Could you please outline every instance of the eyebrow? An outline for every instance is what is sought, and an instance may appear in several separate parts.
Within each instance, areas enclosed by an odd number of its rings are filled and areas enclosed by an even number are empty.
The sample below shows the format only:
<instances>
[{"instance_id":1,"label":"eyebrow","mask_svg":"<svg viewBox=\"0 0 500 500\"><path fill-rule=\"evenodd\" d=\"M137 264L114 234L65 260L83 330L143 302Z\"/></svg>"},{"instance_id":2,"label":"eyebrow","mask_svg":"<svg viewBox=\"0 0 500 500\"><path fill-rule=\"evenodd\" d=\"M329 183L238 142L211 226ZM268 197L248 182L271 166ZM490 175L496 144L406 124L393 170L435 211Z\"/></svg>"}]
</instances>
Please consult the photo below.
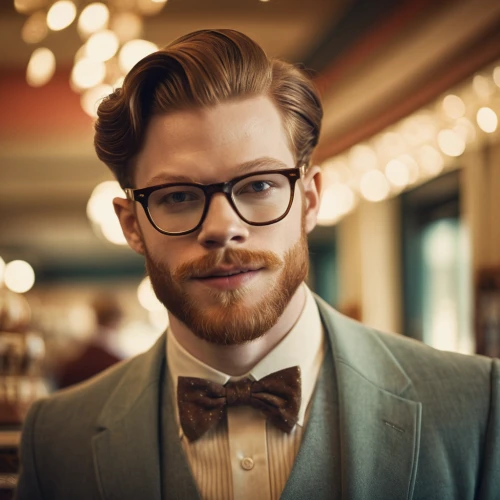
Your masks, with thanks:
<instances>
[{"instance_id":1,"label":"eyebrow","mask_svg":"<svg viewBox=\"0 0 500 500\"><path fill-rule=\"evenodd\" d=\"M257 171L265 169L290 169L291 167L282 161L271 157L262 157L243 163L237 166L234 172L236 177L252 171ZM184 175L176 175L165 172L157 175L152 178L146 183L145 187L155 186L160 184L181 182L182 183L191 183L195 182L192 177Z\"/></svg>"}]
</instances>

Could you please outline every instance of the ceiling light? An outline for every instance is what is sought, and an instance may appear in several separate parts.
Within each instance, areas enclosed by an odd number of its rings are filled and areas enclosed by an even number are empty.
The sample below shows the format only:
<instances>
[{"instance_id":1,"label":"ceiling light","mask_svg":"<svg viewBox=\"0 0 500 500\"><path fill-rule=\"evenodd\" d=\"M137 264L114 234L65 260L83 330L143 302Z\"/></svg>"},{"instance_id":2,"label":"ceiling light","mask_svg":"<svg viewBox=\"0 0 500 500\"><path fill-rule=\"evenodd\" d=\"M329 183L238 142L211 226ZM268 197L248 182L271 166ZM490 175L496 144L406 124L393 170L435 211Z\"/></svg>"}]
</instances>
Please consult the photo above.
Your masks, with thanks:
<instances>
[{"instance_id":1,"label":"ceiling light","mask_svg":"<svg viewBox=\"0 0 500 500\"><path fill-rule=\"evenodd\" d=\"M76 16L76 9L75 5L72 1L66 0L59 0L51 6L47 14L47 24L50 29L54 31L59 31L64 29L72 23Z\"/></svg>"},{"instance_id":2,"label":"ceiling light","mask_svg":"<svg viewBox=\"0 0 500 500\"><path fill-rule=\"evenodd\" d=\"M466 108L463 100L459 97L453 94L449 94L443 99L442 104L443 109L445 113L448 117L453 119L457 119L464 116Z\"/></svg>"},{"instance_id":3,"label":"ceiling light","mask_svg":"<svg viewBox=\"0 0 500 500\"><path fill-rule=\"evenodd\" d=\"M86 6L81 13L78 20L78 30L81 36L86 37L107 27L109 19L109 8L104 4L97 1Z\"/></svg>"},{"instance_id":4,"label":"ceiling light","mask_svg":"<svg viewBox=\"0 0 500 500\"><path fill-rule=\"evenodd\" d=\"M438 144L442 152L449 156L453 157L457 157L461 155L465 150L466 143L464 139L458 134L454 131L449 129L444 129L439 132L437 139Z\"/></svg>"},{"instance_id":5,"label":"ceiling light","mask_svg":"<svg viewBox=\"0 0 500 500\"><path fill-rule=\"evenodd\" d=\"M45 85L51 79L55 72L56 66L56 60L52 51L47 48L36 48L32 54L27 67L26 78L28 84L33 87L39 87Z\"/></svg>"},{"instance_id":6,"label":"ceiling light","mask_svg":"<svg viewBox=\"0 0 500 500\"><path fill-rule=\"evenodd\" d=\"M491 108L487 107L481 107L477 113L476 118L478 125L484 132L491 133L495 132L497 128L498 124L498 118L495 112Z\"/></svg>"},{"instance_id":7,"label":"ceiling light","mask_svg":"<svg viewBox=\"0 0 500 500\"><path fill-rule=\"evenodd\" d=\"M369 201L376 202L384 200L390 194L390 187L387 179L381 171L377 170L374 170L364 173L360 181L360 192L365 199Z\"/></svg>"},{"instance_id":8,"label":"ceiling light","mask_svg":"<svg viewBox=\"0 0 500 500\"><path fill-rule=\"evenodd\" d=\"M73 86L80 90L90 88L99 84L104 80L106 73L106 69L103 62L92 60L86 57L84 57L77 61L74 66L71 75L71 82Z\"/></svg>"},{"instance_id":9,"label":"ceiling light","mask_svg":"<svg viewBox=\"0 0 500 500\"><path fill-rule=\"evenodd\" d=\"M152 42L145 40L138 39L127 42L121 49L118 58L120 67L123 72L127 73L141 60L148 55L158 50L158 47Z\"/></svg>"},{"instance_id":10,"label":"ceiling light","mask_svg":"<svg viewBox=\"0 0 500 500\"><path fill-rule=\"evenodd\" d=\"M34 284L35 280L35 274L31 265L25 261L19 260L11 261L5 266L4 275L4 281L7 288L16 293L24 293L30 290Z\"/></svg>"},{"instance_id":11,"label":"ceiling light","mask_svg":"<svg viewBox=\"0 0 500 500\"><path fill-rule=\"evenodd\" d=\"M85 50L86 56L91 60L104 62L112 58L117 52L119 45L118 39L115 33L109 30L105 30L92 34L85 45L86 49Z\"/></svg>"}]
</instances>

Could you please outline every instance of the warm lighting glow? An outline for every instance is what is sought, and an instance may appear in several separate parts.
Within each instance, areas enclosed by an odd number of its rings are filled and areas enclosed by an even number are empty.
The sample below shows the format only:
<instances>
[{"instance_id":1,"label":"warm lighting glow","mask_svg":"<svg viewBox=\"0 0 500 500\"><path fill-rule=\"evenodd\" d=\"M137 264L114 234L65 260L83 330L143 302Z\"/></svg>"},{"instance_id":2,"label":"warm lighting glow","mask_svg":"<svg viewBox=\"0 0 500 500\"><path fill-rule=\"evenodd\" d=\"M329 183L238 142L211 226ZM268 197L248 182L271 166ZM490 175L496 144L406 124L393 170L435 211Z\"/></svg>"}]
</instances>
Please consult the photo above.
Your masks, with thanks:
<instances>
[{"instance_id":1,"label":"warm lighting glow","mask_svg":"<svg viewBox=\"0 0 500 500\"><path fill-rule=\"evenodd\" d=\"M113 198L125 196L117 181L105 181L95 187L91 195L87 204L87 216L93 223L99 227L104 237L109 241L115 244L125 245L126 241L124 236L113 206Z\"/></svg>"},{"instance_id":2,"label":"warm lighting glow","mask_svg":"<svg viewBox=\"0 0 500 500\"><path fill-rule=\"evenodd\" d=\"M97 116L97 109L99 105L101 100L108 95L113 92L113 88L109 85L105 84L101 84L87 90L82 94L81 99L81 105L84 111L91 117L96 118Z\"/></svg>"},{"instance_id":3,"label":"warm lighting glow","mask_svg":"<svg viewBox=\"0 0 500 500\"><path fill-rule=\"evenodd\" d=\"M96 186L92 192L88 202L86 212L90 220L100 225L105 221L116 217L113 206L113 199L116 197L124 197L124 193L117 181L104 181Z\"/></svg>"},{"instance_id":4,"label":"warm lighting glow","mask_svg":"<svg viewBox=\"0 0 500 500\"><path fill-rule=\"evenodd\" d=\"M485 76L481 75L477 75L473 78L472 85L474 90L476 94L480 97L485 99L490 97L493 91L489 81Z\"/></svg>"},{"instance_id":5,"label":"warm lighting glow","mask_svg":"<svg viewBox=\"0 0 500 500\"><path fill-rule=\"evenodd\" d=\"M388 162L385 168L385 173L390 183L395 186L399 188L404 188L409 184L410 180L410 174L408 166L402 161L398 159L393 159Z\"/></svg>"},{"instance_id":6,"label":"warm lighting glow","mask_svg":"<svg viewBox=\"0 0 500 500\"><path fill-rule=\"evenodd\" d=\"M352 172L346 162L339 158L332 158L325 161L321 166L324 178L325 178L325 183L331 184L335 182L338 182L346 184L350 182L352 178Z\"/></svg>"},{"instance_id":7,"label":"warm lighting glow","mask_svg":"<svg viewBox=\"0 0 500 500\"><path fill-rule=\"evenodd\" d=\"M115 218L106 220L100 225L100 229L105 239L112 243L116 245L127 245L127 242L122 230L121 226L117 217L115 215Z\"/></svg>"},{"instance_id":8,"label":"warm lighting glow","mask_svg":"<svg viewBox=\"0 0 500 500\"><path fill-rule=\"evenodd\" d=\"M96 61L107 61L115 55L119 46L119 42L115 33L109 30L105 30L92 34L86 43L86 56L90 59Z\"/></svg>"},{"instance_id":9,"label":"warm lighting glow","mask_svg":"<svg viewBox=\"0 0 500 500\"><path fill-rule=\"evenodd\" d=\"M160 311L166 309L163 305L157 298L153 290L149 277L145 277L141 282L138 288L137 293L138 300L142 307L149 311Z\"/></svg>"},{"instance_id":10,"label":"warm lighting glow","mask_svg":"<svg viewBox=\"0 0 500 500\"><path fill-rule=\"evenodd\" d=\"M151 324L159 333L163 333L169 325L169 319L167 310L163 306L162 310L149 311L149 320Z\"/></svg>"},{"instance_id":11,"label":"warm lighting glow","mask_svg":"<svg viewBox=\"0 0 500 500\"><path fill-rule=\"evenodd\" d=\"M405 143L411 146L418 146L433 140L436 134L436 128L435 121L429 113L425 112L419 112L404 120L399 129L402 138Z\"/></svg>"},{"instance_id":12,"label":"warm lighting glow","mask_svg":"<svg viewBox=\"0 0 500 500\"><path fill-rule=\"evenodd\" d=\"M39 87L45 85L51 79L55 72L56 66L56 60L54 54L47 48L36 48L32 54L27 67L26 78L29 85L33 87Z\"/></svg>"},{"instance_id":13,"label":"warm lighting glow","mask_svg":"<svg viewBox=\"0 0 500 500\"><path fill-rule=\"evenodd\" d=\"M124 79L126 79L122 76L123 77L119 77L112 86L114 90L122 87L124 82Z\"/></svg>"},{"instance_id":14,"label":"warm lighting glow","mask_svg":"<svg viewBox=\"0 0 500 500\"><path fill-rule=\"evenodd\" d=\"M453 119L457 119L464 116L466 110L465 105L462 99L456 95L450 94L443 99L442 106L445 113L448 117Z\"/></svg>"},{"instance_id":15,"label":"warm lighting glow","mask_svg":"<svg viewBox=\"0 0 500 500\"><path fill-rule=\"evenodd\" d=\"M111 20L111 28L116 34L121 43L124 43L140 37L142 33L143 25L142 19L138 15L131 12L121 12L115 14Z\"/></svg>"},{"instance_id":16,"label":"warm lighting glow","mask_svg":"<svg viewBox=\"0 0 500 500\"><path fill-rule=\"evenodd\" d=\"M104 3L96 2L88 5L83 9L79 17L78 24L78 31L84 38L107 27L109 19L109 9Z\"/></svg>"},{"instance_id":17,"label":"warm lighting glow","mask_svg":"<svg viewBox=\"0 0 500 500\"><path fill-rule=\"evenodd\" d=\"M145 40L135 39L137 40L132 40L126 43L121 49L118 56L120 68L124 73L128 73L135 65L135 64L148 55L158 50L158 47L153 43Z\"/></svg>"},{"instance_id":18,"label":"warm lighting glow","mask_svg":"<svg viewBox=\"0 0 500 500\"><path fill-rule=\"evenodd\" d=\"M409 176L409 183L410 185L414 183L418 180L419 176L419 168L417 163L411 155L407 154L403 154L397 158L406 165L408 170Z\"/></svg>"},{"instance_id":19,"label":"warm lighting glow","mask_svg":"<svg viewBox=\"0 0 500 500\"><path fill-rule=\"evenodd\" d=\"M136 4L137 8L142 15L150 16L158 14L163 8L167 0L136 0Z\"/></svg>"},{"instance_id":20,"label":"warm lighting glow","mask_svg":"<svg viewBox=\"0 0 500 500\"><path fill-rule=\"evenodd\" d=\"M78 89L85 89L96 86L104 80L106 73L106 69L104 63L99 61L94 61L85 57L76 62L71 73L71 83Z\"/></svg>"},{"instance_id":21,"label":"warm lighting glow","mask_svg":"<svg viewBox=\"0 0 500 500\"><path fill-rule=\"evenodd\" d=\"M466 117L462 117L457 120L452 130L458 134L466 143L470 143L474 141L476 137L476 130L472 122Z\"/></svg>"},{"instance_id":22,"label":"warm lighting glow","mask_svg":"<svg viewBox=\"0 0 500 500\"><path fill-rule=\"evenodd\" d=\"M368 146L363 144L359 144L351 148L349 152L349 162L351 169L361 172L377 168L378 164L378 160L377 156L375 152L372 148Z\"/></svg>"},{"instance_id":23,"label":"warm lighting glow","mask_svg":"<svg viewBox=\"0 0 500 500\"><path fill-rule=\"evenodd\" d=\"M14 0L14 7L16 11L22 14L28 14L38 9L45 7L46 3L46 0Z\"/></svg>"},{"instance_id":24,"label":"warm lighting glow","mask_svg":"<svg viewBox=\"0 0 500 500\"><path fill-rule=\"evenodd\" d=\"M17 260L10 262L5 266L4 275L4 281L7 288L16 293L24 293L31 289L35 281L35 274L33 269L29 263L21 260Z\"/></svg>"},{"instance_id":25,"label":"warm lighting glow","mask_svg":"<svg viewBox=\"0 0 500 500\"><path fill-rule=\"evenodd\" d=\"M378 170L372 170L363 174L363 175L360 181L360 191L363 197L369 201L376 202L384 200L389 195L390 189L389 183L383 173Z\"/></svg>"},{"instance_id":26,"label":"warm lighting glow","mask_svg":"<svg viewBox=\"0 0 500 500\"><path fill-rule=\"evenodd\" d=\"M487 107L481 107L477 113L476 118L478 125L484 132L488 133L492 133L496 131L498 124L498 118L495 112L491 108Z\"/></svg>"},{"instance_id":27,"label":"warm lighting glow","mask_svg":"<svg viewBox=\"0 0 500 500\"><path fill-rule=\"evenodd\" d=\"M386 132L381 136L377 138L376 143L376 148L379 155L383 158L393 158L399 155L404 153L406 149L405 141L401 135L394 132Z\"/></svg>"},{"instance_id":28,"label":"warm lighting glow","mask_svg":"<svg viewBox=\"0 0 500 500\"><path fill-rule=\"evenodd\" d=\"M52 5L49 10L47 14L47 24L50 29L54 31L59 31L64 29L72 23L76 16L76 9L75 5L72 1L66 0L59 0Z\"/></svg>"},{"instance_id":29,"label":"warm lighting glow","mask_svg":"<svg viewBox=\"0 0 500 500\"><path fill-rule=\"evenodd\" d=\"M4 260L0 257L0 287L3 283L4 279L5 267L6 265Z\"/></svg>"},{"instance_id":30,"label":"warm lighting glow","mask_svg":"<svg viewBox=\"0 0 500 500\"><path fill-rule=\"evenodd\" d=\"M356 200L353 192L348 186L338 183L334 183L325 189L322 194L320 209L318 215L318 222L320 225L327 226L335 224L340 218L348 213L354 208Z\"/></svg>"},{"instance_id":31,"label":"warm lighting glow","mask_svg":"<svg viewBox=\"0 0 500 500\"><path fill-rule=\"evenodd\" d=\"M464 139L454 131L449 129L444 129L439 132L437 139L438 144L442 152L449 156L453 157L457 157L464 153L466 144Z\"/></svg>"},{"instance_id":32,"label":"warm lighting glow","mask_svg":"<svg viewBox=\"0 0 500 500\"><path fill-rule=\"evenodd\" d=\"M21 36L24 42L28 44L36 44L42 41L46 36L48 32L48 28L46 22L46 15L41 11L39 11L34 13L26 20L24 24L21 32Z\"/></svg>"},{"instance_id":33,"label":"warm lighting glow","mask_svg":"<svg viewBox=\"0 0 500 500\"><path fill-rule=\"evenodd\" d=\"M498 87L500 87L500 66L498 66L494 68L493 73L493 80Z\"/></svg>"},{"instance_id":34,"label":"warm lighting glow","mask_svg":"<svg viewBox=\"0 0 500 500\"><path fill-rule=\"evenodd\" d=\"M423 171L425 173L431 176L437 175L443 170L444 166L444 161L441 154L433 147L429 145L424 145L418 150L417 155L420 167Z\"/></svg>"}]
</instances>

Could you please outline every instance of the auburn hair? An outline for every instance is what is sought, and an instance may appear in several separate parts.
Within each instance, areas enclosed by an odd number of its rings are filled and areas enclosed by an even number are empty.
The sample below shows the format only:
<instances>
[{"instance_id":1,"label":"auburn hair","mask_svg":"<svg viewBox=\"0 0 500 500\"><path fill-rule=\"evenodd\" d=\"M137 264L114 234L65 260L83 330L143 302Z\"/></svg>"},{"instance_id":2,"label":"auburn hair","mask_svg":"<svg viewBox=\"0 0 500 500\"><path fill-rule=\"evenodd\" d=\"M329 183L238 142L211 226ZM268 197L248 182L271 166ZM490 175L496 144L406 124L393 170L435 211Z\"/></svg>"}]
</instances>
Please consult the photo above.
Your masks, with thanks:
<instances>
[{"instance_id":1,"label":"auburn hair","mask_svg":"<svg viewBox=\"0 0 500 500\"><path fill-rule=\"evenodd\" d=\"M201 30L182 36L164 48L140 60L127 75L121 88L117 89L102 101L98 108L94 141L97 156L110 168L122 187L134 187L134 176L135 160L142 147L150 118L155 115L192 107L210 107L226 100L253 95L267 95L275 104L281 115L283 122L297 166L309 164L312 152L318 141L323 111L317 91L309 76L302 70L284 61L268 58L260 46L244 34L233 30L222 29L218 30Z\"/></svg>"}]
</instances>

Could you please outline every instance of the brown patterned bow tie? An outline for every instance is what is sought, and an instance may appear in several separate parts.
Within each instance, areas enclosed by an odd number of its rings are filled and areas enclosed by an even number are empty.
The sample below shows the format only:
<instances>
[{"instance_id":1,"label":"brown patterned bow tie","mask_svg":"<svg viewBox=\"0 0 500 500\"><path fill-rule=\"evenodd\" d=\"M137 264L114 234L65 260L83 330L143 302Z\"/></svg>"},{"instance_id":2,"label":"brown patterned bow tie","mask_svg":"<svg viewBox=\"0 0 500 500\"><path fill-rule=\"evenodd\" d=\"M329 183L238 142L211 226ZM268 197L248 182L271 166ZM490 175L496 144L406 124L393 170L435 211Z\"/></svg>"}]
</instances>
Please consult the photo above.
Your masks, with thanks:
<instances>
[{"instance_id":1,"label":"brown patterned bow tie","mask_svg":"<svg viewBox=\"0 0 500 500\"><path fill-rule=\"evenodd\" d=\"M190 441L196 440L222 419L227 406L249 405L262 411L273 425L287 433L292 430L297 421L301 398L300 368L296 366L270 374L258 381L253 381L247 378L234 382L229 382L224 386L204 379L191 377L178 377L177 399L181 426L185 434Z\"/></svg>"}]
</instances>

